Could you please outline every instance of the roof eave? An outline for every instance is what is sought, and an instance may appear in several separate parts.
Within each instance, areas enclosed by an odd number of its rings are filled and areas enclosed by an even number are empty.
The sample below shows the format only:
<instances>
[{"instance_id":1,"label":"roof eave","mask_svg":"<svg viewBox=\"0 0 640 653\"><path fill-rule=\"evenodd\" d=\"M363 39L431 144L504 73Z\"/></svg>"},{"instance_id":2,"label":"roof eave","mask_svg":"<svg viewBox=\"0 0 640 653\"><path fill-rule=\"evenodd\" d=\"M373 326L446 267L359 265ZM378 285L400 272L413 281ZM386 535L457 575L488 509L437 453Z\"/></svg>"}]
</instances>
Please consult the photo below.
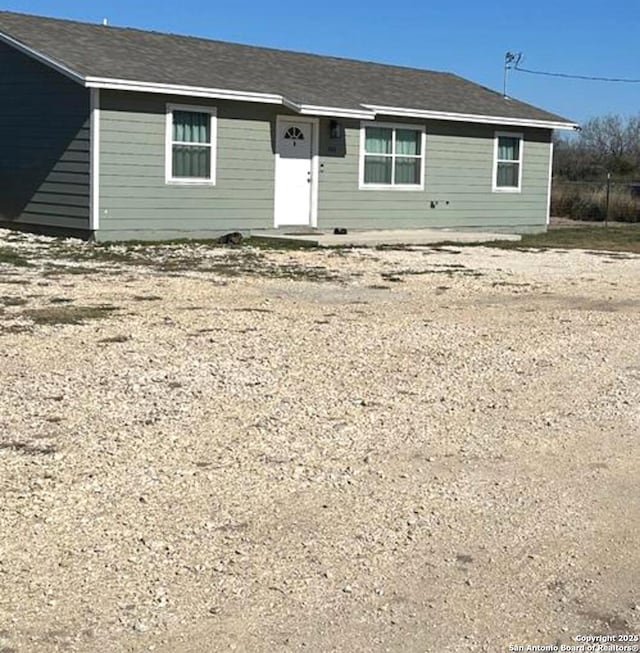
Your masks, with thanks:
<instances>
[{"instance_id":1,"label":"roof eave","mask_svg":"<svg viewBox=\"0 0 640 653\"><path fill-rule=\"evenodd\" d=\"M219 99L224 99L271 104L283 105L295 111L299 109L298 105L288 100L283 95L207 87L166 84L161 83L122 79L95 77L90 76L85 78L85 85L89 88L98 88L102 89L175 95Z\"/></svg>"},{"instance_id":2,"label":"roof eave","mask_svg":"<svg viewBox=\"0 0 640 653\"><path fill-rule=\"evenodd\" d=\"M568 121L543 120L524 118L517 118L500 116L437 111L398 107L367 104L363 104L364 107L378 114L426 119L502 125L525 127L532 127L549 129L570 130L577 129L579 124Z\"/></svg>"},{"instance_id":3,"label":"roof eave","mask_svg":"<svg viewBox=\"0 0 640 653\"><path fill-rule=\"evenodd\" d=\"M301 104L298 111L303 115L326 116L337 118L343 118L366 119L373 120L376 116L375 111L364 109L355 109L336 107L317 105Z\"/></svg>"},{"instance_id":4,"label":"roof eave","mask_svg":"<svg viewBox=\"0 0 640 653\"><path fill-rule=\"evenodd\" d=\"M282 105L301 115L309 115L372 120L379 114L395 116L437 120L551 129L570 130L577 129L579 124L567 121L558 121L476 114L470 114L368 104L363 103L360 109L307 104L299 104L279 94L273 94L205 87L199 87L96 77L88 77L83 80L87 87L136 92L141 92L221 99Z\"/></svg>"},{"instance_id":5,"label":"roof eave","mask_svg":"<svg viewBox=\"0 0 640 653\"><path fill-rule=\"evenodd\" d=\"M184 85L178 85L131 80L97 77L86 77L85 82L86 87L134 92L140 92L231 100L282 105L302 115L326 116L348 118L375 119L375 112L363 108L359 109L305 104L299 104L279 94L273 94L206 87L199 87Z\"/></svg>"}]
</instances>

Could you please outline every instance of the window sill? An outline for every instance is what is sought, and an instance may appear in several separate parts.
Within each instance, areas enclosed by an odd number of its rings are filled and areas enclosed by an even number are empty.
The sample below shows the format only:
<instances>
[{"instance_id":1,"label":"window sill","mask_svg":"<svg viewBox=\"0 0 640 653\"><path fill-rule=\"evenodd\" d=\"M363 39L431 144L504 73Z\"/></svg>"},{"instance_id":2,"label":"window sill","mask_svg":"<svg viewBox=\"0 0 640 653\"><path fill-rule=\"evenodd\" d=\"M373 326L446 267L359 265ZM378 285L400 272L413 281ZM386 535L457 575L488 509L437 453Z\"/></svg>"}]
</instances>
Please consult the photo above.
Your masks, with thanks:
<instances>
[{"instance_id":1,"label":"window sill","mask_svg":"<svg viewBox=\"0 0 640 653\"><path fill-rule=\"evenodd\" d=\"M503 187L494 187L493 190L494 193L521 193L521 188Z\"/></svg>"},{"instance_id":2,"label":"window sill","mask_svg":"<svg viewBox=\"0 0 640 653\"><path fill-rule=\"evenodd\" d=\"M374 191L414 192L419 191L424 191L424 186L420 185L384 185L362 184L362 182L359 186L359 190Z\"/></svg>"},{"instance_id":3,"label":"window sill","mask_svg":"<svg viewBox=\"0 0 640 653\"><path fill-rule=\"evenodd\" d=\"M197 179L181 179L169 179L165 180L165 185L180 186L202 186L211 187L215 186L215 180Z\"/></svg>"}]
</instances>

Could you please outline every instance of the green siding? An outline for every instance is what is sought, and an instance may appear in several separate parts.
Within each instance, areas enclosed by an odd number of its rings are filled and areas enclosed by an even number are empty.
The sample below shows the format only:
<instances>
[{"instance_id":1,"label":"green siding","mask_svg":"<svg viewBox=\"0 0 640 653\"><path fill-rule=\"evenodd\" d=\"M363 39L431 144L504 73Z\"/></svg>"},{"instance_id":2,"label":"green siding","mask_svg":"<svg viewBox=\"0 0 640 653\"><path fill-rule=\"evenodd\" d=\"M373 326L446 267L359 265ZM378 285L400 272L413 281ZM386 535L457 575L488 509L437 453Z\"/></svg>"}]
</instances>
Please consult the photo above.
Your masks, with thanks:
<instances>
[{"instance_id":1,"label":"green siding","mask_svg":"<svg viewBox=\"0 0 640 653\"><path fill-rule=\"evenodd\" d=\"M426 125L425 185L423 191L379 190L362 190L358 188L359 170L360 122L343 120L344 132L342 142L336 143L329 140L328 120L322 122L320 147L322 168L319 184L318 226L325 229L340 227L356 229L413 228L459 228L531 231L544 229L546 224L549 164L550 130L517 128L452 122L429 121L425 123L411 122ZM524 133L524 149L522 188L521 193L497 193L492 191L492 182L495 130ZM403 123L408 122L381 118L380 122Z\"/></svg>"},{"instance_id":2,"label":"green siding","mask_svg":"<svg viewBox=\"0 0 640 653\"><path fill-rule=\"evenodd\" d=\"M265 229L273 226L274 185L275 158L272 132L277 114L287 113L282 107L245 103L102 91L101 96L100 199L100 239L125 238L161 238L204 235L233 230ZM167 103L217 106L216 186L169 185L165 183L165 124Z\"/></svg>"},{"instance_id":3,"label":"green siding","mask_svg":"<svg viewBox=\"0 0 640 653\"><path fill-rule=\"evenodd\" d=\"M4 98L0 106L0 223L24 227L37 225L46 229L72 230L86 233L89 227L90 184L89 165L90 142L89 135L89 92L85 88L4 44L0 44L0 97Z\"/></svg>"},{"instance_id":4,"label":"green siding","mask_svg":"<svg viewBox=\"0 0 640 653\"><path fill-rule=\"evenodd\" d=\"M273 224L275 158L274 135L276 116L288 112L280 106L237 102L179 98L159 95L105 91L101 92L100 203L100 239L199 237L232 230L270 229ZM420 191L375 191L358 189L360 121L340 120L344 128L341 141L329 141L329 119L320 120L320 168L318 198L318 226L326 230L337 226L358 229L411 228L430 227L532 231L546 228L550 131L450 122L384 120L380 122L426 124L425 189ZM166 103L217 106L217 180L215 186L166 185L165 180L165 121ZM518 193L496 193L492 191L494 132L500 131L525 133L522 191Z\"/></svg>"}]
</instances>

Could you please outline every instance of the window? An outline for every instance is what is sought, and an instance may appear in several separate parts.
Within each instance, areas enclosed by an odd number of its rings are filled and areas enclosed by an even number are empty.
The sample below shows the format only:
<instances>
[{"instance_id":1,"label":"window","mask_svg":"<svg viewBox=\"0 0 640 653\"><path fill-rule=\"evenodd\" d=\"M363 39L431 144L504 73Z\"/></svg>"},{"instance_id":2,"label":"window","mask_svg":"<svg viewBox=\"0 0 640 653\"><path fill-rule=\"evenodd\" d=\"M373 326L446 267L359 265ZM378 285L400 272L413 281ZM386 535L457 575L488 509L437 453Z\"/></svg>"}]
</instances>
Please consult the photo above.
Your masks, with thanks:
<instances>
[{"instance_id":1,"label":"window","mask_svg":"<svg viewBox=\"0 0 640 653\"><path fill-rule=\"evenodd\" d=\"M292 126L285 132L284 139L287 140L304 140L304 134L298 127Z\"/></svg>"},{"instance_id":2,"label":"window","mask_svg":"<svg viewBox=\"0 0 640 653\"><path fill-rule=\"evenodd\" d=\"M423 128L380 124L361 126L361 157L360 188L385 188L415 190L423 187L425 133Z\"/></svg>"},{"instance_id":3,"label":"window","mask_svg":"<svg viewBox=\"0 0 640 653\"><path fill-rule=\"evenodd\" d=\"M521 134L502 132L495 133L493 191L519 192L521 188L523 138Z\"/></svg>"},{"instance_id":4,"label":"window","mask_svg":"<svg viewBox=\"0 0 640 653\"><path fill-rule=\"evenodd\" d=\"M210 185L215 183L215 153L216 119L215 107L200 107L168 105L167 109L166 144L166 183L205 184Z\"/></svg>"}]
</instances>

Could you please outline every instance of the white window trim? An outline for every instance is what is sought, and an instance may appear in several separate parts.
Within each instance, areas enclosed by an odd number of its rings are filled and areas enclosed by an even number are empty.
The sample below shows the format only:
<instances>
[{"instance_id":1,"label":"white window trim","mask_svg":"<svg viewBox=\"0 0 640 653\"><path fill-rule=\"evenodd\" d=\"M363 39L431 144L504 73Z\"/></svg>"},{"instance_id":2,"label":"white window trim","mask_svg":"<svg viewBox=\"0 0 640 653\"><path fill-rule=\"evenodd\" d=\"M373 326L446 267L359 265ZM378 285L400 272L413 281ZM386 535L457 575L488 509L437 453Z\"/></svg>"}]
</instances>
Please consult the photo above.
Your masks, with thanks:
<instances>
[{"instance_id":1,"label":"white window trim","mask_svg":"<svg viewBox=\"0 0 640 653\"><path fill-rule=\"evenodd\" d=\"M494 154L493 159L492 188L493 192L500 193L520 193L522 189L523 155L524 153L524 137L523 133L499 131L494 132ZM500 160L500 162L505 162L518 163L518 183L517 187L497 186L498 154L499 137L517 138L519 141L519 160Z\"/></svg>"},{"instance_id":2,"label":"white window trim","mask_svg":"<svg viewBox=\"0 0 640 653\"><path fill-rule=\"evenodd\" d=\"M389 123L365 121L361 121L360 128L359 178L359 190L385 190L407 192L424 191L426 159L425 155L426 149L426 130L424 125L408 123ZM366 132L365 131L366 127L374 127L411 130L421 132L421 152L420 156L413 156L412 158L420 159L421 165L419 184L365 184L364 179ZM395 173L395 166L392 167L392 179ZM395 152L389 156L395 159ZM395 130L393 140L395 144Z\"/></svg>"},{"instance_id":3,"label":"white window trim","mask_svg":"<svg viewBox=\"0 0 640 653\"><path fill-rule=\"evenodd\" d=\"M553 161L554 145L553 140L550 143L549 151L548 174L547 202L547 215L546 224L549 225L550 224L551 210L551 197L552 185L553 165Z\"/></svg>"},{"instance_id":4,"label":"white window trim","mask_svg":"<svg viewBox=\"0 0 640 653\"><path fill-rule=\"evenodd\" d=\"M166 104L166 111L165 142L165 184L170 185L199 186L214 186L216 182L217 134L217 108L212 106L208 106L173 104ZM186 111L209 114L210 118L210 127L211 141L209 145L211 150L210 165L210 178L195 178L173 177L172 173L173 149L173 111Z\"/></svg>"},{"instance_id":5,"label":"white window trim","mask_svg":"<svg viewBox=\"0 0 640 653\"><path fill-rule=\"evenodd\" d=\"M90 231L94 232L98 230L100 225L100 131L101 126L100 113L100 89L90 89L90 206L89 227Z\"/></svg>"}]
</instances>

